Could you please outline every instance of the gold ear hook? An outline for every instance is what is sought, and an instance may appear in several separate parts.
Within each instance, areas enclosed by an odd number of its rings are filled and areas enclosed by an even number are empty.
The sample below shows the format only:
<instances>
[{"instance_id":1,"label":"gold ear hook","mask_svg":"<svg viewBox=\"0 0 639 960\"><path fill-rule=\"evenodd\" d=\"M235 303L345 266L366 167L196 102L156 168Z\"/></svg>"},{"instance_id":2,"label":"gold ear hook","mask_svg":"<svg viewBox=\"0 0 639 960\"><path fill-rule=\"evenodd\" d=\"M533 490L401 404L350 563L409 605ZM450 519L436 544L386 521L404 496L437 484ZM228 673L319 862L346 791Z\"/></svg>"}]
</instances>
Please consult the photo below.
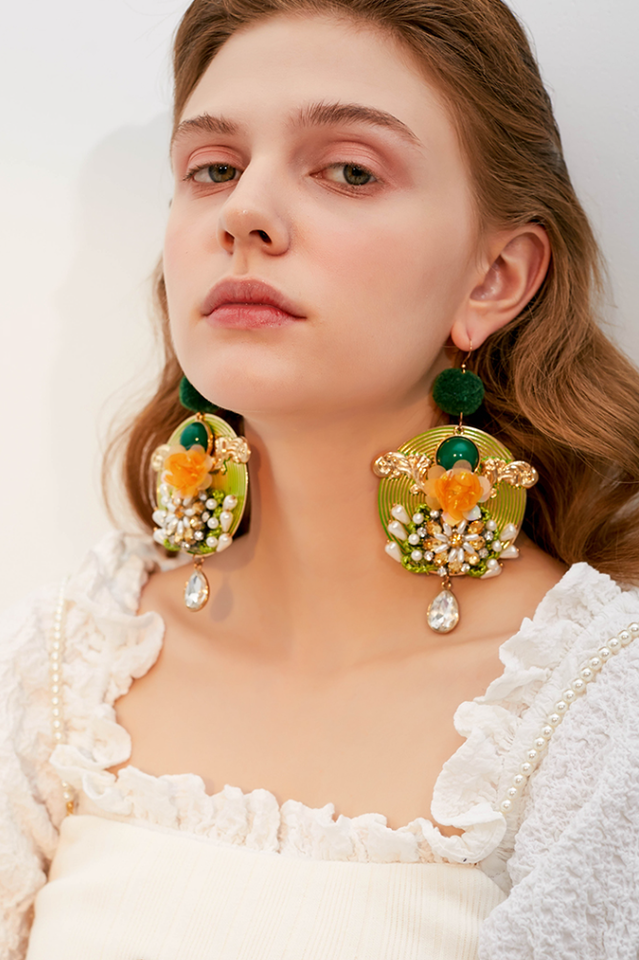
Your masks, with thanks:
<instances>
[{"instance_id":1,"label":"gold ear hook","mask_svg":"<svg viewBox=\"0 0 639 960\"><path fill-rule=\"evenodd\" d=\"M466 355L461 364L461 369L464 374L467 372L467 364L470 358L473 351L472 340L469 339L469 349ZM458 424L455 430L456 434L463 434L463 414L460 414Z\"/></svg>"}]
</instances>

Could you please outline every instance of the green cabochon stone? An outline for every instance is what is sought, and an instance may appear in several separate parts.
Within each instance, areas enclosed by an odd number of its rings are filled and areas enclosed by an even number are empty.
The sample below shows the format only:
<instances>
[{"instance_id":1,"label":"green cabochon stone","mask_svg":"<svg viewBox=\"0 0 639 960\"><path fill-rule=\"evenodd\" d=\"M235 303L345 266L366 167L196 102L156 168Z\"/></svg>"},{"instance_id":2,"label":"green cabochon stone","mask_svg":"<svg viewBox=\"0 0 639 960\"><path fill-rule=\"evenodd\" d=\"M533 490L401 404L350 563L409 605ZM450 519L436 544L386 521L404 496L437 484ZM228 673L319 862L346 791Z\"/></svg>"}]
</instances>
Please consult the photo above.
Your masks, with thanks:
<instances>
[{"instance_id":1,"label":"green cabochon stone","mask_svg":"<svg viewBox=\"0 0 639 960\"><path fill-rule=\"evenodd\" d=\"M464 372L458 368L448 368L440 373L436 378L433 384L432 394L436 404L444 412L452 416L470 415L476 411L482 403L484 395L484 387L480 378L475 374L469 371Z\"/></svg>"},{"instance_id":2,"label":"green cabochon stone","mask_svg":"<svg viewBox=\"0 0 639 960\"><path fill-rule=\"evenodd\" d=\"M474 471L479 462L479 452L477 446L469 439L461 435L457 436L452 436L444 440L440 445L437 451L436 456L437 463L446 470L450 470L456 463L462 460L467 461Z\"/></svg>"},{"instance_id":3,"label":"green cabochon stone","mask_svg":"<svg viewBox=\"0 0 639 960\"><path fill-rule=\"evenodd\" d=\"M180 436L180 442L183 447L188 450L195 445L200 445L206 452L208 444L208 435L205 426L199 422L195 422L188 425L183 431Z\"/></svg>"}]
</instances>

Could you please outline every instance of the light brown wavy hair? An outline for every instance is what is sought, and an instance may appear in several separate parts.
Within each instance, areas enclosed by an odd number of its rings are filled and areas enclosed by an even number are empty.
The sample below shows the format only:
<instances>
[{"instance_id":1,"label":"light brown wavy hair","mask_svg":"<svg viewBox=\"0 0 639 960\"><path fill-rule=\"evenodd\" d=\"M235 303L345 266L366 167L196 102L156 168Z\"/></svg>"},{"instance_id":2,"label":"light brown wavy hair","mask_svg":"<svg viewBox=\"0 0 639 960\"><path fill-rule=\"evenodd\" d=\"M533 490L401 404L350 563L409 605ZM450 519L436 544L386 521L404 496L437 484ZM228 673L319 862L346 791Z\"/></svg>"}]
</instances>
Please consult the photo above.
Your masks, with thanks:
<instances>
[{"instance_id":1,"label":"light brown wavy hair","mask_svg":"<svg viewBox=\"0 0 639 960\"><path fill-rule=\"evenodd\" d=\"M411 50L449 105L468 162L482 225L503 227L535 222L546 228L552 247L552 262L543 286L521 314L474 352L471 366L486 385L485 403L471 422L498 437L518 457L536 465L541 480L530 492L524 530L542 549L567 564L583 561L623 582L639 582L639 373L597 326L597 313L602 289L600 256L592 230L571 184L553 111L523 27L502 0L194 0L177 29L174 48L175 105L174 124L178 123L187 99L221 46L236 30L275 15L330 15L364 21L388 32ZM164 278L158 268L155 290L164 351L164 365L154 397L112 444L105 462L105 478L113 477L112 460L122 446L125 488L133 509L146 528L152 528L153 482L150 460L154 447L165 441L185 415L177 399L181 372L171 343Z\"/></svg>"}]
</instances>

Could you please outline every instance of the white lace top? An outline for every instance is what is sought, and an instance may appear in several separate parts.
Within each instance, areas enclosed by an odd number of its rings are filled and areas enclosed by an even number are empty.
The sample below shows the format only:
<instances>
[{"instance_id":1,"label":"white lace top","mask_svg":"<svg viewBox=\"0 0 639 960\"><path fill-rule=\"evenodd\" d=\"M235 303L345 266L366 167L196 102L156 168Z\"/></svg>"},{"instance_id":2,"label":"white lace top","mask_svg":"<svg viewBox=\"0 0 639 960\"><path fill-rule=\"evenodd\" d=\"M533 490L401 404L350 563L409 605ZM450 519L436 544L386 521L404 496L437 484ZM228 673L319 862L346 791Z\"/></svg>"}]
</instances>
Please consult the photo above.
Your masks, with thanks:
<instances>
[{"instance_id":1,"label":"white lace top","mask_svg":"<svg viewBox=\"0 0 639 960\"><path fill-rule=\"evenodd\" d=\"M484 960L523 958L636 958L639 942L639 707L639 596L582 563L572 567L501 650L504 672L482 696L457 708L454 726L467 740L444 766L436 783L431 813L437 822L463 829L463 836L444 837L425 816L393 831L380 813L335 818L332 804L316 810L292 799L280 805L267 790L242 791L228 784L211 797L196 775L150 776L128 765L116 776L106 771L130 757L130 736L117 724L113 704L155 661L162 645L163 623L157 614L136 615L141 587L159 558L149 541L112 534L101 543L66 587L62 696L65 736L53 749L49 660L57 592L45 592L4 618L0 656L0 959L17 960L24 958L34 896L44 883L65 811L61 779L76 792L79 812L214 840L218 844L312 860L370 863L430 863L475 864L509 895L484 924L479 955Z\"/></svg>"}]
</instances>

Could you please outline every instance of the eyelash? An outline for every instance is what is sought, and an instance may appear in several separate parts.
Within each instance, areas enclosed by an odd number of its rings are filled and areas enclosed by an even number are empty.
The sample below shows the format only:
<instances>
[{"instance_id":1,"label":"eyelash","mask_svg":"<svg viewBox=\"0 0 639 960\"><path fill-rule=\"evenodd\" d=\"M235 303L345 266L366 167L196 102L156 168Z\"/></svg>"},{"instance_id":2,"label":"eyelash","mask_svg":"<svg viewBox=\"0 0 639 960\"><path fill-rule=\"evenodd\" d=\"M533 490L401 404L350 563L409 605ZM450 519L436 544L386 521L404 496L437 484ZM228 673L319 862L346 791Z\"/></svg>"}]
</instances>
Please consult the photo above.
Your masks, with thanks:
<instances>
[{"instance_id":1,"label":"eyelash","mask_svg":"<svg viewBox=\"0 0 639 960\"><path fill-rule=\"evenodd\" d=\"M372 179L363 184L351 184L345 183L341 184L342 187L354 192L361 192L363 188L381 181L369 169L358 163L351 161L341 161L327 165L322 171L331 169L336 170L341 168L350 167L360 170ZM239 176L225 181L219 181L218 185L226 183L232 183L237 181L241 175L242 171L230 164L218 163L204 163L189 170L183 178L184 182L200 182L194 180L197 174L212 167L221 166L227 166L232 168L238 172ZM217 184L212 179L211 184Z\"/></svg>"}]
</instances>

